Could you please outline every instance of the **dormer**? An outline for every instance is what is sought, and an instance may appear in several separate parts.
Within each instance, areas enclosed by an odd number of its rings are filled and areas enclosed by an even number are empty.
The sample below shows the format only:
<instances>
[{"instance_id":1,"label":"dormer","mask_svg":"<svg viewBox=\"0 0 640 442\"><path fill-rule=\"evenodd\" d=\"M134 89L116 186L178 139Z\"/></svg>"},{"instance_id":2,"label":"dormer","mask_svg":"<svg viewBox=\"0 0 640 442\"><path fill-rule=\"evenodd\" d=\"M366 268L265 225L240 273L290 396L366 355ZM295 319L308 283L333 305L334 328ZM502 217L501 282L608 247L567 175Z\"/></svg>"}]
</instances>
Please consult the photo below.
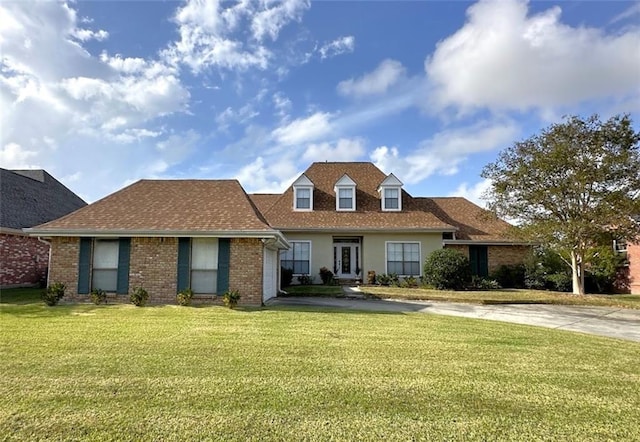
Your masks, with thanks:
<instances>
[{"instance_id":1,"label":"dormer","mask_svg":"<svg viewBox=\"0 0 640 442\"><path fill-rule=\"evenodd\" d=\"M336 211L356 211L356 183L345 173L336 183L334 189L336 196Z\"/></svg>"},{"instance_id":2,"label":"dormer","mask_svg":"<svg viewBox=\"0 0 640 442\"><path fill-rule=\"evenodd\" d=\"M402 189L403 183L396 177L392 174L389 174L381 183L378 189L381 199L381 207L382 211L402 211Z\"/></svg>"},{"instance_id":3,"label":"dormer","mask_svg":"<svg viewBox=\"0 0 640 442\"><path fill-rule=\"evenodd\" d=\"M304 173L293 183L293 207L294 211L313 211L313 195L314 185Z\"/></svg>"}]
</instances>

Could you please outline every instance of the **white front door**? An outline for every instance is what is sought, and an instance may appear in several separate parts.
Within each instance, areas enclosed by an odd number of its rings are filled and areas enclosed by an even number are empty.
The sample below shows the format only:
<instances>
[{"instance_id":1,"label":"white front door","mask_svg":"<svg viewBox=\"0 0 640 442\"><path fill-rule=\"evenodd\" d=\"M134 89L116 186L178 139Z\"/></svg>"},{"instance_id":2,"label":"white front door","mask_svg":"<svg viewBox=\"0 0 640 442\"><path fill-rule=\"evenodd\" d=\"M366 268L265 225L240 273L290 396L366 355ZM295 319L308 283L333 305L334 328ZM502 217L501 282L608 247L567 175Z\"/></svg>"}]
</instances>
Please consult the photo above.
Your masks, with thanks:
<instances>
[{"instance_id":1,"label":"white front door","mask_svg":"<svg viewBox=\"0 0 640 442\"><path fill-rule=\"evenodd\" d=\"M338 243L334 245L334 269L336 278L343 279L355 279L360 269L358 268L359 258L359 250L360 248L358 244L350 243Z\"/></svg>"}]
</instances>

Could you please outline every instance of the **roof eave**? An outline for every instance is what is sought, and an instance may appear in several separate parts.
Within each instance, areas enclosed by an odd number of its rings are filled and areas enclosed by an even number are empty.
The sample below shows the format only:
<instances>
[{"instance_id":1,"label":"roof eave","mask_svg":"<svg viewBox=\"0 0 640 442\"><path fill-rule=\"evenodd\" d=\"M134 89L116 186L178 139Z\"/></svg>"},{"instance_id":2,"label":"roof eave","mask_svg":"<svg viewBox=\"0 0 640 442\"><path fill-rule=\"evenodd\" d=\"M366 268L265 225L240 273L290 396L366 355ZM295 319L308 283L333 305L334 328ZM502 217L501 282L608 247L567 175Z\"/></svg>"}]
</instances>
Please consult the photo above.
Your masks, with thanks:
<instances>
[{"instance_id":1,"label":"roof eave","mask_svg":"<svg viewBox=\"0 0 640 442\"><path fill-rule=\"evenodd\" d=\"M458 229L454 227L412 228L369 228L337 227L311 227L307 228L299 227L292 228L286 227L273 227L281 231L288 232L302 232L325 233L341 233L345 232L352 233L431 233L456 232Z\"/></svg>"},{"instance_id":2,"label":"roof eave","mask_svg":"<svg viewBox=\"0 0 640 442\"><path fill-rule=\"evenodd\" d=\"M443 245L521 245L528 246L533 244L530 242L522 241L518 241L505 239L506 240L443 240Z\"/></svg>"}]
</instances>

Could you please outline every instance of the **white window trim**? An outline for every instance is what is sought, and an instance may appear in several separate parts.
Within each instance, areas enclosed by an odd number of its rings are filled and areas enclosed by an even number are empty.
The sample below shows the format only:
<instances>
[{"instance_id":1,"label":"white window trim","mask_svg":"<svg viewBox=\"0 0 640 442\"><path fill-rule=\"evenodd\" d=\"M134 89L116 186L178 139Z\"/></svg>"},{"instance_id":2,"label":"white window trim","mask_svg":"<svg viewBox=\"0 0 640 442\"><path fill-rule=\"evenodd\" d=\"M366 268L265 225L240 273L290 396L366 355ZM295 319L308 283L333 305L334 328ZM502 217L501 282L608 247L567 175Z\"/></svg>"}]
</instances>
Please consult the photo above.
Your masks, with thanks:
<instances>
[{"instance_id":1,"label":"white window trim","mask_svg":"<svg viewBox=\"0 0 640 442\"><path fill-rule=\"evenodd\" d=\"M299 185L300 186L294 186L293 207L294 211L309 212L313 211L314 202L313 199L313 193L314 188L313 186ZM298 190L309 190L310 196L310 208L298 208L297 205L298 200L297 196Z\"/></svg>"},{"instance_id":2,"label":"white window trim","mask_svg":"<svg viewBox=\"0 0 640 442\"><path fill-rule=\"evenodd\" d=\"M340 211L351 212L356 211L356 186L348 185L335 186L336 202L336 211ZM351 190L352 198L352 208L340 208L339 206L340 198L339 194L341 190Z\"/></svg>"},{"instance_id":3,"label":"white window trim","mask_svg":"<svg viewBox=\"0 0 640 442\"><path fill-rule=\"evenodd\" d=\"M422 256L422 249L421 245L422 245L420 241L385 241L385 273L388 274L388 244L418 244L419 248L419 275L397 275L400 277L407 277L411 276L416 277L422 277L423 271L422 265L423 261Z\"/></svg>"},{"instance_id":4,"label":"white window trim","mask_svg":"<svg viewBox=\"0 0 640 442\"><path fill-rule=\"evenodd\" d=\"M383 186L380 188L381 198L381 207L382 211L397 212L402 211L402 188L399 186ZM398 189L398 208L387 208L386 205L385 191L389 189Z\"/></svg>"},{"instance_id":5,"label":"white window trim","mask_svg":"<svg viewBox=\"0 0 640 442\"><path fill-rule=\"evenodd\" d=\"M291 247L292 250L294 246L294 243L308 243L309 245L309 273L294 273L293 276L311 276L312 274L312 249L313 245L311 240L289 240L289 243ZM281 255L279 255L279 261L281 261Z\"/></svg>"}]
</instances>

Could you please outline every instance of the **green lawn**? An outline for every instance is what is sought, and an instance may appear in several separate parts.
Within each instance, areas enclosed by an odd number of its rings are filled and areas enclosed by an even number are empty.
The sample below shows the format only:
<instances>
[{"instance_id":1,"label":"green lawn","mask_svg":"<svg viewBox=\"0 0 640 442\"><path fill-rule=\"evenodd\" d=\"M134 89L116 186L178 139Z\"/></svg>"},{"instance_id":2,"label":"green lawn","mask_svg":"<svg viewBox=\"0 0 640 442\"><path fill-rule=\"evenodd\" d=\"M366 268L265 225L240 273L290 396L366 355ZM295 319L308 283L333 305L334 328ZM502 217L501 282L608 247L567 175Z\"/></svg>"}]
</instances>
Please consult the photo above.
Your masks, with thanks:
<instances>
[{"instance_id":1,"label":"green lawn","mask_svg":"<svg viewBox=\"0 0 640 442\"><path fill-rule=\"evenodd\" d=\"M382 314L293 308L230 310L220 307L197 308L170 306L138 308L128 305L103 305L81 304L46 307L41 303L14 303L4 298L0 307L0 440L509 440L640 440L640 344L559 331L496 322L418 314Z\"/></svg>"},{"instance_id":2,"label":"green lawn","mask_svg":"<svg viewBox=\"0 0 640 442\"><path fill-rule=\"evenodd\" d=\"M487 304L504 304L508 303L533 304L577 305L618 307L640 309L640 295L586 295L580 296L567 293L539 290L504 289L489 291L453 291L416 288L408 289L404 288L377 286L364 286L360 288L363 293L373 297L391 299L428 300L435 300Z\"/></svg>"},{"instance_id":3,"label":"green lawn","mask_svg":"<svg viewBox=\"0 0 640 442\"><path fill-rule=\"evenodd\" d=\"M296 285L285 288L287 295L286 296L339 296L343 294L342 287L329 285L330 286L322 285Z\"/></svg>"}]
</instances>

